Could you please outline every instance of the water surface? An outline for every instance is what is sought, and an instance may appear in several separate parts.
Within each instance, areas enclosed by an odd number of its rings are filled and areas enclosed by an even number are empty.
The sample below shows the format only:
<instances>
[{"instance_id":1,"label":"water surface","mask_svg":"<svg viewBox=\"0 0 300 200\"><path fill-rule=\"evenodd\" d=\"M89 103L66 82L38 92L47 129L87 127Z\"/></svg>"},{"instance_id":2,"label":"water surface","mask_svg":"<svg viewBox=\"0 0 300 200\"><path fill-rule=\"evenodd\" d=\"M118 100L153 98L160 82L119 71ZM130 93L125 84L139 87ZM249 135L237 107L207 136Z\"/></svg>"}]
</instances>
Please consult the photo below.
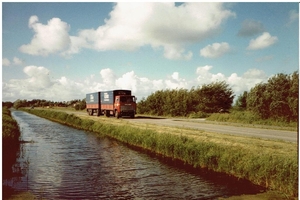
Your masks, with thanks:
<instances>
[{"instance_id":1,"label":"water surface","mask_svg":"<svg viewBox=\"0 0 300 200\"><path fill-rule=\"evenodd\" d=\"M39 198L54 199L215 199L228 196L255 193L260 192L258 188L247 182L240 180L218 173L211 172L206 170L193 169L178 162L173 162L168 159L164 159L126 146L117 141L106 138L97 138L94 134L75 129L20 111L13 111L12 114L19 124L22 135L22 140L31 142L22 144L21 156L18 160L21 165L26 169L23 177L18 183L14 183L13 187L19 190L30 191Z\"/></svg>"}]
</instances>

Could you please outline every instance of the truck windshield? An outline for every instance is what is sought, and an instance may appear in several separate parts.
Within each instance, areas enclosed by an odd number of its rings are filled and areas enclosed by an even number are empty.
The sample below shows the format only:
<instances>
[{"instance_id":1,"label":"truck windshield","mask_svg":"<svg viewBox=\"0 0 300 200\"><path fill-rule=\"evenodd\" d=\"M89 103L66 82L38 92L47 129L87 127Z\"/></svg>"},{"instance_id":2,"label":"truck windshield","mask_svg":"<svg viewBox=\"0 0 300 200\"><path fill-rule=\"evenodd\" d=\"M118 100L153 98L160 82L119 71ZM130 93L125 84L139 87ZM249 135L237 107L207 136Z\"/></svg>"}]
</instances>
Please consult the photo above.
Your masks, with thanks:
<instances>
[{"instance_id":1,"label":"truck windshield","mask_svg":"<svg viewBox=\"0 0 300 200\"><path fill-rule=\"evenodd\" d=\"M132 103L134 101L134 97L130 96L126 96L128 97L124 96L120 98L120 101L123 103Z\"/></svg>"}]
</instances>

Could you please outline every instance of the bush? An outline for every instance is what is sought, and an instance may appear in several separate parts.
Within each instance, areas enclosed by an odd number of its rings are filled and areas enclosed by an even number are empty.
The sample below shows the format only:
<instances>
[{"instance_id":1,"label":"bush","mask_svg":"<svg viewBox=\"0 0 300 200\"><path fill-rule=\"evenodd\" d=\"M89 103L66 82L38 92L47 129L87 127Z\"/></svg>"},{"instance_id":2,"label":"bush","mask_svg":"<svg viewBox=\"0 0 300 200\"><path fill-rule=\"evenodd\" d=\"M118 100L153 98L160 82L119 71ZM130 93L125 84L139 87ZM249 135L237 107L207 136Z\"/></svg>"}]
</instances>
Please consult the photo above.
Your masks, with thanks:
<instances>
[{"instance_id":1,"label":"bush","mask_svg":"<svg viewBox=\"0 0 300 200\"><path fill-rule=\"evenodd\" d=\"M206 118L210 116L212 114L210 114L200 111L196 112L194 112L189 115L189 118Z\"/></svg>"}]
</instances>

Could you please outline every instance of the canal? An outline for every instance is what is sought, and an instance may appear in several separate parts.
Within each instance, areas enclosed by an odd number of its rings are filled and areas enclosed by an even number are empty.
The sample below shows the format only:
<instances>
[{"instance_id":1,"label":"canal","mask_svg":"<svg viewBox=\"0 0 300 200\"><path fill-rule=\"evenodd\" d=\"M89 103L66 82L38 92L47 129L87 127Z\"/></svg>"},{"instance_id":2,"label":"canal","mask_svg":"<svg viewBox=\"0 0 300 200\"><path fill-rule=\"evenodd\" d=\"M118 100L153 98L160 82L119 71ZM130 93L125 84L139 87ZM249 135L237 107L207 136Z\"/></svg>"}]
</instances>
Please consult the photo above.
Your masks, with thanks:
<instances>
[{"instance_id":1,"label":"canal","mask_svg":"<svg viewBox=\"0 0 300 200\"><path fill-rule=\"evenodd\" d=\"M22 167L23 171L23 175L19 180L5 183L20 191L29 191L39 198L52 199L216 199L235 195L259 193L260 188L253 185L246 181L237 179L220 173L217 173L206 170L194 169L179 162L164 158L139 150L127 146L119 142L105 137L99 138L94 134L75 129L20 111L13 111L12 115L17 121L20 127L22 138L21 150L18 160L18 165Z\"/></svg>"}]
</instances>

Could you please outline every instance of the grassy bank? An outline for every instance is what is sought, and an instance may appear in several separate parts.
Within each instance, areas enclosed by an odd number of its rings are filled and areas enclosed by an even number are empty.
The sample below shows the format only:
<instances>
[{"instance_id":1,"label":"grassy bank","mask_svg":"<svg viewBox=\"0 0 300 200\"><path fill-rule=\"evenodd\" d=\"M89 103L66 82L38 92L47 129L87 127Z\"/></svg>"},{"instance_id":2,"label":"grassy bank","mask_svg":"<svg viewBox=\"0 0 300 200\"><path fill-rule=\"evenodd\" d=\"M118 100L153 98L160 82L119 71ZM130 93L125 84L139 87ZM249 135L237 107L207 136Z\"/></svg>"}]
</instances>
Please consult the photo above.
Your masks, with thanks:
<instances>
[{"instance_id":1,"label":"grassy bank","mask_svg":"<svg viewBox=\"0 0 300 200\"><path fill-rule=\"evenodd\" d=\"M9 109L3 106L2 111L2 165L2 186L3 198L6 198L12 195L13 191L11 187L5 184L5 181L10 180L19 179L17 178L21 176L21 170L17 168L13 168L16 163L18 154L19 154L20 148L20 143L19 139L20 135L20 131L17 122L12 118L11 113Z\"/></svg>"},{"instance_id":2,"label":"grassy bank","mask_svg":"<svg viewBox=\"0 0 300 200\"><path fill-rule=\"evenodd\" d=\"M4 145L7 144L6 141L10 141L15 143L19 141L20 133L18 125L16 121L12 118L10 110L7 107L3 107L2 110L2 137L3 141L5 141Z\"/></svg>"},{"instance_id":3,"label":"grassy bank","mask_svg":"<svg viewBox=\"0 0 300 200\"><path fill-rule=\"evenodd\" d=\"M278 191L289 196L297 196L298 192L298 173L297 146L292 143L234 136L211 133L190 129L169 127L145 124L136 124L130 123L124 120L118 120L104 117L78 116L57 111L32 109L27 111L36 115L53 120L77 128L114 138L128 144L143 148L168 157L181 160L186 163L198 168L207 168L219 172L223 172L241 178L247 179L256 184Z\"/></svg>"},{"instance_id":4,"label":"grassy bank","mask_svg":"<svg viewBox=\"0 0 300 200\"><path fill-rule=\"evenodd\" d=\"M254 113L250 111L233 111L229 113L214 113L210 115L207 119L207 120L212 121L225 122L238 123L250 125L257 125L274 126L278 129L284 129L293 131L297 131L298 123L296 122L290 121L292 122L287 122L286 119L263 119Z\"/></svg>"}]
</instances>

